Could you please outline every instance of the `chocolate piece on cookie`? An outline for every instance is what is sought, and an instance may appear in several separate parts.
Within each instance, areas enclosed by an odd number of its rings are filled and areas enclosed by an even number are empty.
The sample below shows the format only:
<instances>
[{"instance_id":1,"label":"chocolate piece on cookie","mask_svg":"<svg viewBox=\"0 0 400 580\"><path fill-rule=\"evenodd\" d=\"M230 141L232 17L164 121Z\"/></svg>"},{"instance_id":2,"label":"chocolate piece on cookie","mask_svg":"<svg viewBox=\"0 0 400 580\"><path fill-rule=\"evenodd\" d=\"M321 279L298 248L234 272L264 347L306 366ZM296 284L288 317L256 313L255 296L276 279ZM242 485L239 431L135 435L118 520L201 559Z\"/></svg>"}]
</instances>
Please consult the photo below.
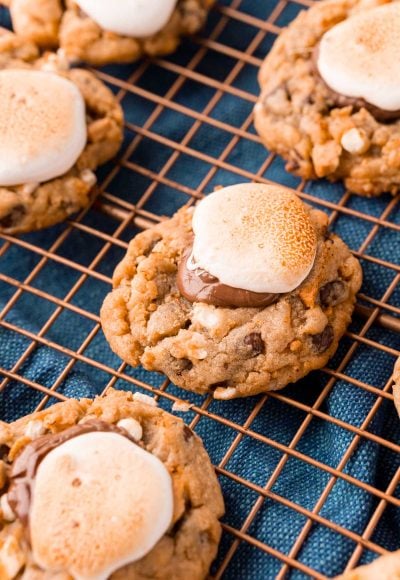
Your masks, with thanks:
<instances>
[{"instance_id":1,"label":"chocolate piece on cookie","mask_svg":"<svg viewBox=\"0 0 400 580\"><path fill-rule=\"evenodd\" d=\"M67 401L9 424L0 423L1 467L2 476L0 495L0 574L2 578L70 578L127 579L148 578L204 580L216 554L221 532L219 521L224 509L222 496L215 474L201 441L181 420L158 408L150 398L111 390L104 398Z\"/></svg>"},{"instance_id":2,"label":"chocolate piece on cookie","mask_svg":"<svg viewBox=\"0 0 400 580\"><path fill-rule=\"evenodd\" d=\"M101 311L103 329L112 349L124 360L134 366L141 364L147 369L164 372L177 386L200 393L212 392L216 399L229 399L282 388L325 364L333 354L349 323L362 278L360 264L341 240L327 231L327 215L303 203L295 193L282 187L256 184L243 184L222 189L208 196L195 208L183 208L173 217L141 233L132 240L125 257L116 269L113 280L114 288L106 298ZM224 286L224 292L215 292L218 286ZM239 303L244 295L246 299L245 305Z\"/></svg>"},{"instance_id":3,"label":"chocolate piece on cookie","mask_svg":"<svg viewBox=\"0 0 400 580\"><path fill-rule=\"evenodd\" d=\"M61 48L68 59L83 61L95 65L102 65L114 62L131 62L145 55L154 56L168 54L176 49L182 37L198 32L204 24L213 0L119 0L117 10L113 3L100 0L67 0L63 3L59 0L4 0L10 7L13 26L17 33L27 39L36 43L42 48Z\"/></svg>"},{"instance_id":4,"label":"chocolate piece on cookie","mask_svg":"<svg viewBox=\"0 0 400 580\"><path fill-rule=\"evenodd\" d=\"M27 232L47 227L61 221L89 204L96 178L93 172L97 167L112 158L118 151L122 141L123 125L123 116L121 108L111 91L89 71L75 68L70 70L62 60L52 55L39 59L35 46L4 30L0 35L0 232L9 233Z\"/></svg>"},{"instance_id":5,"label":"chocolate piece on cookie","mask_svg":"<svg viewBox=\"0 0 400 580\"><path fill-rule=\"evenodd\" d=\"M350 191L367 196L376 196L386 192L396 194L400 189L400 158L399 154L400 132L400 63L398 56L400 49L400 5L397 1L323 0L303 12L283 31L263 63L259 75L261 94L255 109L255 122L257 130L268 149L277 152L287 160L287 169L306 179L327 178L332 181L342 180Z\"/></svg>"}]
</instances>

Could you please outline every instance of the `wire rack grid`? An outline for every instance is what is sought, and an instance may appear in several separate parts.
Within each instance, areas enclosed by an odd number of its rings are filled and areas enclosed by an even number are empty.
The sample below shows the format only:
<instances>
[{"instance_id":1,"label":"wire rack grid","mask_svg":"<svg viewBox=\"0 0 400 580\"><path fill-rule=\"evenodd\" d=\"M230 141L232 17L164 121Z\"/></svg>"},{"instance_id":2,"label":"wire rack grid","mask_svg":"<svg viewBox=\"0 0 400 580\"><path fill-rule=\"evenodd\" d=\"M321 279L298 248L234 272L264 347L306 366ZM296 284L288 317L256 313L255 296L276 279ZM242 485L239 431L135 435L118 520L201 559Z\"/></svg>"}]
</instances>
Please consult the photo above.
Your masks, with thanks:
<instances>
[{"instance_id":1,"label":"wire rack grid","mask_svg":"<svg viewBox=\"0 0 400 580\"><path fill-rule=\"evenodd\" d=\"M182 401L190 402L190 411L181 415L203 438L224 490L227 509L220 552L212 571L213 578L326 578L396 548L399 529L400 434L394 412L390 381L394 362L399 355L400 275L399 256L400 200L387 196L371 201L349 195L340 185L306 183L284 172L282 160L265 151L252 125L252 111L258 92L256 77L259 65L282 28L300 11L313 3L308 0L221 0L211 13L205 34L185 42L176 55L128 66L110 67L94 72L114 90L126 113L124 146L118 160L99 171L98 194L91 207L67 223L45 231L19 237L3 236L0 251L0 342L2 346L0 377L0 410L2 419L11 420L72 396L87 396L104 393L111 387L138 390L152 395L167 409ZM363 265L366 281L359 295L355 318L330 366L279 392L224 404L180 390L159 375L128 367L110 352L101 332L98 313L103 297L110 288L112 272L134 234L174 213L182 204L191 204L216 186L251 180L267 183L278 182L296 189L303 199L328 213L331 227L346 240ZM316 543L320 546L321 558L316 557ZM331 545L331 555L326 555L326 544ZM8 14L0 12L3 23Z\"/></svg>"}]
</instances>

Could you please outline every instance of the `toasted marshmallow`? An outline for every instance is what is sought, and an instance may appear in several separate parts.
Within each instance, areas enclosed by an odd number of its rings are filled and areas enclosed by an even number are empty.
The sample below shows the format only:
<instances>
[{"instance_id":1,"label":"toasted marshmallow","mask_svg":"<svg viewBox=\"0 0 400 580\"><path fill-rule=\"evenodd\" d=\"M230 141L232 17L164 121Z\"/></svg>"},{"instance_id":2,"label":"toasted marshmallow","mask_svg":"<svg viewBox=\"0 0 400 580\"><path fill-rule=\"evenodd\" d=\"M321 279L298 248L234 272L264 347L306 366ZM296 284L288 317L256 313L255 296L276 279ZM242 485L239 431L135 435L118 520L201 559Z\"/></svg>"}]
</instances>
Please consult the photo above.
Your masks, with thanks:
<instances>
[{"instance_id":1,"label":"toasted marshmallow","mask_svg":"<svg viewBox=\"0 0 400 580\"><path fill-rule=\"evenodd\" d=\"M171 523L173 512L173 495L171 478L163 463L157 458L120 434L108 432L91 432L72 438L50 451L41 462L36 473L34 491L29 515L31 543L34 561L47 572L54 574L58 572L68 573L77 580L104 580L116 570L145 556L164 534Z\"/></svg>"},{"instance_id":2,"label":"toasted marshmallow","mask_svg":"<svg viewBox=\"0 0 400 580\"><path fill-rule=\"evenodd\" d=\"M316 234L308 212L301 200L292 192L282 187L257 184L239 184L216 191L200 202L195 211L192 224L194 235L194 241L192 255L188 261L188 268L201 268L218 278L220 282L229 286L262 293L286 293L296 288L307 277L314 263L316 252Z\"/></svg>"},{"instance_id":3,"label":"toasted marshmallow","mask_svg":"<svg viewBox=\"0 0 400 580\"><path fill-rule=\"evenodd\" d=\"M103 29L123 36L143 38L153 35L160 31L168 22L172 14L177 3L177 0L119 0L117 9L110 0L75 0L77 5L94 21Z\"/></svg>"},{"instance_id":4,"label":"toasted marshmallow","mask_svg":"<svg viewBox=\"0 0 400 580\"><path fill-rule=\"evenodd\" d=\"M64 77L48 72L29 70L1 70L0 75L0 186L10 186L44 182L64 174L75 164L87 142L87 132L85 114L85 104L82 96L76 85Z\"/></svg>"},{"instance_id":5,"label":"toasted marshmallow","mask_svg":"<svg viewBox=\"0 0 400 580\"><path fill-rule=\"evenodd\" d=\"M400 1L387 4L360 12L331 28L322 38L319 48L317 67L321 76L329 87L335 91L348 97L362 98L369 103L384 110L391 111L400 110Z\"/></svg>"}]
</instances>

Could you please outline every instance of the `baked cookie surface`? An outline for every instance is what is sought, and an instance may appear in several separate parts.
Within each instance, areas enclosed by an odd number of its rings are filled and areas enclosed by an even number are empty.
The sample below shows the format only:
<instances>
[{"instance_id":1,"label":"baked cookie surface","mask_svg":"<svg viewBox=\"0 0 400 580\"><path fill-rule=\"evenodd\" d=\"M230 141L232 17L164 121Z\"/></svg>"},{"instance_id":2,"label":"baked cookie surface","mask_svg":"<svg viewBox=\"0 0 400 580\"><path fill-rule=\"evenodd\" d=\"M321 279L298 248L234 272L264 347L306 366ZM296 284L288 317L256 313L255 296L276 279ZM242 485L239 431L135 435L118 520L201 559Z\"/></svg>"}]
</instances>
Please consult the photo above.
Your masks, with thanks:
<instances>
[{"instance_id":1,"label":"baked cookie surface","mask_svg":"<svg viewBox=\"0 0 400 580\"><path fill-rule=\"evenodd\" d=\"M52 48L61 47L69 59L85 61L96 66L114 62L131 62L145 55L153 56L173 53L179 44L181 37L194 34L204 25L209 10L215 0L178 0L167 23L157 32L141 38L130 37L105 30L91 18L72 0L61 1L57 0L4 0L10 7L13 26L18 34L34 42L43 48ZM136 10L142 9L139 5Z\"/></svg>"},{"instance_id":2,"label":"baked cookie surface","mask_svg":"<svg viewBox=\"0 0 400 580\"><path fill-rule=\"evenodd\" d=\"M315 52L324 34L336 25L350 17L387 3L380 0L322 0L298 16L280 35L261 67L259 74L261 94L255 109L255 123L258 133L268 149L281 155L287 162L286 168L304 179L313 179L325 177L332 181L343 180L347 189L360 195L377 196L385 192L396 194L400 188L400 110L396 120L378 120L374 107L365 108L365 102L355 99L351 105L328 87L316 70Z\"/></svg>"},{"instance_id":3,"label":"baked cookie surface","mask_svg":"<svg viewBox=\"0 0 400 580\"><path fill-rule=\"evenodd\" d=\"M7 579L26 578L41 580L52 578L66 580L73 577L66 572L53 573L40 568L35 561L24 523L10 511L11 499L6 499L13 467L32 444L38 449L43 448L43 441L53 434L61 438L73 428L81 428L95 420L106 430L126 429L126 435L135 440L137 446L162 462L172 479L173 505L173 516L167 531L145 556L115 571L110 577L118 579L138 580L148 578L163 579L205 578L217 551L221 531L218 519L223 515L224 507L221 492L212 466L200 439L179 419L157 407L154 400L143 395L111 390L104 398L70 400L23 418L11 424L0 423L0 439L2 447L2 459L0 463L1 511L2 528L0 532L0 576ZM29 520L32 526L32 511ZM101 548L107 552L107 545Z\"/></svg>"},{"instance_id":4,"label":"baked cookie surface","mask_svg":"<svg viewBox=\"0 0 400 580\"><path fill-rule=\"evenodd\" d=\"M360 289L362 275L360 266L341 239L327 231L327 215L303 204L316 232L316 255L314 265L305 279L295 290L280 295L275 302L265 307L223 307L196 301L191 302L182 295L177 285L178 268L184 254L193 242L192 209L183 208L173 217L138 235L131 241L126 256L116 268L113 279L113 289L105 299L101 312L101 319L105 335L113 351L125 361L134 366L141 364L148 370L162 371L178 386L200 393L212 392L215 398L228 399L279 389L301 378L314 369L321 368L333 354L350 320L354 305L356 292Z\"/></svg>"},{"instance_id":5,"label":"baked cookie surface","mask_svg":"<svg viewBox=\"0 0 400 580\"><path fill-rule=\"evenodd\" d=\"M397 580L400 576L400 551L397 551L378 558L375 561L368 565L361 566L353 570L338 577L336 580Z\"/></svg>"},{"instance_id":6,"label":"baked cookie surface","mask_svg":"<svg viewBox=\"0 0 400 580\"><path fill-rule=\"evenodd\" d=\"M120 106L111 91L89 71L77 68L69 69L51 55L40 59L35 45L5 30L0 30L0 71L11 70L52 71L69 80L78 88L83 98L86 111L86 120L87 140L83 150L70 170L56 178L40 183L28 183L12 186L0 186L0 231L11 234L36 230L56 224L89 204L96 179L93 172L100 165L113 158L121 146L123 131L123 114Z\"/></svg>"}]
</instances>

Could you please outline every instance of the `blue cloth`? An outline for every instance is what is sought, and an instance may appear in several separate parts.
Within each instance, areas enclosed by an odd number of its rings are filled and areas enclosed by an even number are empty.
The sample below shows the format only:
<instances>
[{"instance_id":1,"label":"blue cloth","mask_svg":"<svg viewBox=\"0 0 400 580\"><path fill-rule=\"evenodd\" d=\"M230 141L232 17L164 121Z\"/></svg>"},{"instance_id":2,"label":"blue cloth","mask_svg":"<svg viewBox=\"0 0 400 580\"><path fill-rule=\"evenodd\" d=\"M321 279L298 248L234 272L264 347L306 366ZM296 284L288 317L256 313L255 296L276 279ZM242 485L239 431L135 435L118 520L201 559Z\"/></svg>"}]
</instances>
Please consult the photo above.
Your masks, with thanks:
<instances>
[{"instance_id":1,"label":"blue cloth","mask_svg":"<svg viewBox=\"0 0 400 580\"><path fill-rule=\"evenodd\" d=\"M58 392L70 397L91 396L101 392L111 377L109 373L83 361L73 361L69 352L40 343L33 348L31 338L0 324L0 366L9 371L27 348L32 349L16 374L50 389L69 363L73 362L58 388ZM306 522L305 516L275 500L266 499L248 530L249 536L287 555ZM374 344L359 344L351 361L342 372L380 390L384 387L391 374L395 358L376 347L376 342L399 350L399 335L375 325L365 334ZM323 518L361 535L379 502L375 496L344 480L338 478L320 512ZM353 541L319 523L314 523L297 556L300 562L328 576L340 574L356 546ZM313 509L330 478L329 472L290 456L270 491L309 510ZM330 467L337 467L354 438L354 434L314 415L296 446L296 450ZM245 435L239 442L224 469L256 485L264 486L284 455L272 445ZM344 468L344 472L381 490L385 490L399 465L399 455L362 437ZM357 427L361 426L378 397L346 380L337 380L319 407L320 411ZM304 411L272 398L268 398L250 425L252 431L282 445L289 445L307 415ZM257 580L275 578L283 563L278 559L243 541L223 574L226 579ZM4 321L29 333L39 333L58 305L24 291L6 314ZM79 349L90 332L95 332L96 322L64 308L43 335L46 340L70 350ZM42 393L17 381L11 381L0 393L0 418L9 421L33 411L43 398ZM31 280L31 286L63 299L81 276L77 270L50 259ZM223 475L221 479L227 510L224 522L239 529L257 500L257 493ZM94 234L74 229L56 249L56 255L88 266L103 246L102 240ZM203 415L196 427L214 463L220 463L238 433L233 429ZM39 253L12 244L0 258L0 273L23 282L42 259ZM209 163L182 152L166 173L167 179L196 189L213 166ZM108 186L108 191L121 199L135 203L151 184L150 178L132 169L122 168ZM217 120L239 128L251 112L253 102L224 92L209 114ZM177 143L181 142L196 120L166 107L149 130ZM189 142L188 147L217 158L232 138L232 134L204 122ZM131 156L132 162L158 174L171 155L172 149L146 136ZM186 194L169 185L158 184L142 208L160 215L170 215L187 200ZM257 173L265 159L265 149L256 142L241 137L225 162ZM400 547L399 510L388 503L371 538L389 551ZM340 213L332 228L354 249L358 249L374 226L372 222ZM313 374L283 392L290 400L312 406L331 377L321 371ZM391 402L384 399L367 430L394 443L400 443L399 423ZM88 276L70 302L96 315L109 286L105 281ZM255 39L258 29L232 17L214 40L242 51ZM201 113L215 93L215 88L194 80L186 80L173 100ZM379 300L395 276L395 270L363 260L365 278L363 293ZM219 51L208 50L197 65L196 72L221 82L230 74L237 61ZM365 254L400 263L400 235L392 230L380 228ZM256 397L228 402L212 402L208 408L211 413L243 425L260 399ZM164 96L176 79L176 73L152 63L137 82L142 89ZM127 120L134 125L143 126L157 105L137 93L127 93L122 100ZM115 369L121 365L98 329L83 356ZM380 216L391 200L390 196L369 200L353 196L345 203L349 207L375 217ZM67 227L62 224L44 231L22 236L24 240L44 250L49 249ZM257 67L246 61L232 84L252 95L257 95ZM322 182L307 185L306 191L314 196L315 200L338 202L343 194L342 185L332 185ZM246 13L265 20L277 6L274 0L241 0L240 7ZM92 208L82 222L100 232L112 234L120 224ZM263 175L268 178L295 188L300 180L284 172L282 159L276 158ZM109 276L124 253L124 249L113 245L95 266L97 272ZM232 184L243 179L228 168L215 167L215 174L205 189L210 192L215 184ZM171 62L185 67L197 50L197 43L186 40ZM163 384L163 376L128 367L127 375L158 388ZM275 22L279 27L287 23L300 11L297 4L288 2ZM345 337L329 366L336 369L354 342ZM235 539L230 534L224 533L218 558L213 569L217 569ZM0 285L0 308L4 307L16 290L11 284L3 281ZM105 69L126 81L140 64ZM169 385L168 392L200 405L204 399ZM270 32L254 52L254 57L263 58L275 38ZM218 11L212 11L205 34L211 34L221 17ZM400 212L398 204L385 219L400 224ZM288 577L297 579L309 577L292 567ZM118 380L114 387L132 390L132 384L125 380ZM137 231L131 226L119 238L128 241ZM356 316L350 330L357 333L364 321ZM371 561L376 555L365 549L360 562ZM399 305L400 291L399 286L388 302ZM127 128L124 148L133 140L135 134ZM7 12L1 8L0 22L7 23ZM161 396L161 405L170 410L171 403ZM227 6L239 4L230 0L222 0L221 4ZM193 417L192 413L181 415L188 423ZM100 178L108 173L109 166L99 171Z\"/></svg>"}]
</instances>

